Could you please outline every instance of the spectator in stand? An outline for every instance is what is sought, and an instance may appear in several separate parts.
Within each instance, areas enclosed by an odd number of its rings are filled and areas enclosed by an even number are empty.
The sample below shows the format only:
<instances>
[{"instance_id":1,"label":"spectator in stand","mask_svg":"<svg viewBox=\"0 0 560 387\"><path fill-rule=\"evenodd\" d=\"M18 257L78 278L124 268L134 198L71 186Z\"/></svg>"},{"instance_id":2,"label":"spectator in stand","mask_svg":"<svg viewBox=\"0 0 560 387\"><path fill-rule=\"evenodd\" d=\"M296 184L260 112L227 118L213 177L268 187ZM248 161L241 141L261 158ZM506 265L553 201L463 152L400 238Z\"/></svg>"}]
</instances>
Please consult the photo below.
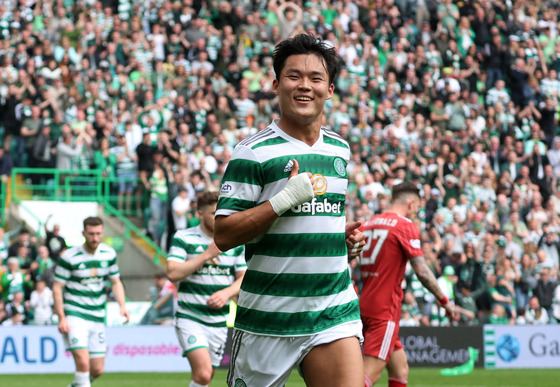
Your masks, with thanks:
<instances>
[{"instance_id":1,"label":"spectator in stand","mask_svg":"<svg viewBox=\"0 0 560 387\"><path fill-rule=\"evenodd\" d=\"M558 284L555 289L554 294L552 309L552 315L553 317L556 321L558 324L560 321L560 284Z\"/></svg>"},{"instance_id":2,"label":"spectator in stand","mask_svg":"<svg viewBox=\"0 0 560 387\"><path fill-rule=\"evenodd\" d=\"M53 309L54 301L52 291L47 285L44 280L41 279L36 282L36 288L31 294L29 305L31 313L33 316L33 325L49 325L52 323Z\"/></svg>"},{"instance_id":3,"label":"spectator in stand","mask_svg":"<svg viewBox=\"0 0 560 387\"><path fill-rule=\"evenodd\" d=\"M473 326L478 324L478 310L476 300L486 291L486 287L480 287L473 291L471 282L459 282L457 287L458 291L455 294L456 304L460 309L459 325Z\"/></svg>"},{"instance_id":4,"label":"spectator in stand","mask_svg":"<svg viewBox=\"0 0 560 387\"><path fill-rule=\"evenodd\" d=\"M489 89L487 94L486 103L490 106L496 105L499 102L501 102L503 106L507 105L510 100L510 96L505 88L505 81L501 79L498 79L493 88Z\"/></svg>"},{"instance_id":5,"label":"spectator in stand","mask_svg":"<svg viewBox=\"0 0 560 387\"><path fill-rule=\"evenodd\" d=\"M60 256L67 248L65 240L60 234L60 224L54 224L52 230L49 230L48 225L49 221L53 218L53 214L49 214L49 215L45 221L44 228L45 233L46 237L45 243L48 249L48 255L56 264L58 261Z\"/></svg>"},{"instance_id":6,"label":"spectator in stand","mask_svg":"<svg viewBox=\"0 0 560 387\"><path fill-rule=\"evenodd\" d=\"M5 303L4 299L0 297L0 325L1 323L3 326L3 322L8 318L8 314L5 308Z\"/></svg>"},{"instance_id":7,"label":"spectator in stand","mask_svg":"<svg viewBox=\"0 0 560 387\"><path fill-rule=\"evenodd\" d=\"M37 263L37 267L36 276L37 280L41 280L45 281L48 287L52 287L54 279L54 267L56 263L50 256L48 248L45 244L38 247Z\"/></svg>"},{"instance_id":8,"label":"spectator in stand","mask_svg":"<svg viewBox=\"0 0 560 387\"><path fill-rule=\"evenodd\" d=\"M10 177L12 172L13 164L12 158L10 154L5 151L3 147L0 150L0 176L2 184L1 187L3 187Z\"/></svg>"},{"instance_id":9,"label":"spectator in stand","mask_svg":"<svg viewBox=\"0 0 560 387\"><path fill-rule=\"evenodd\" d=\"M554 292L557 285L558 285L557 270L553 269L549 267L542 267L540 271L536 286L533 290L533 294L539 300L539 305L546 310L547 313L550 317L552 314L552 305L554 296Z\"/></svg>"},{"instance_id":10,"label":"spectator in stand","mask_svg":"<svg viewBox=\"0 0 560 387\"><path fill-rule=\"evenodd\" d=\"M535 296L530 298L525 314L525 318L526 324L539 325L548 324L550 320L547 310L540 305L538 297Z\"/></svg>"},{"instance_id":11,"label":"spectator in stand","mask_svg":"<svg viewBox=\"0 0 560 387\"><path fill-rule=\"evenodd\" d=\"M176 289L174 284L170 281L168 279L165 273L156 273L154 276L154 285L149 288L147 296L146 295L146 300L153 302L168 294L172 294L176 293Z\"/></svg>"},{"instance_id":12,"label":"spectator in stand","mask_svg":"<svg viewBox=\"0 0 560 387\"><path fill-rule=\"evenodd\" d=\"M44 120L40 128L40 132L36 136L32 151L30 166L37 168L53 168L53 155L55 151L53 147L53 142L51 136L50 120ZM45 184L50 174L46 173L40 174L32 174L31 179L33 184Z\"/></svg>"},{"instance_id":13,"label":"spectator in stand","mask_svg":"<svg viewBox=\"0 0 560 387\"><path fill-rule=\"evenodd\" d=\"M401 316L400 325L403 326L411 326L430 325L426 318L422 315L415 298L412 292L408 291L404 293L402 308L403 315ZM404 315L405 312L408 313L408 316ZM405 319L404 324L402 323Z\"/></svg>"},{"instance_id":14,"label":"spectator in stand","mask_svg":"<svg viewBox=\"0 0 560 387\"><path fill-rule=\"evenodd\" d=\"M17 292L25 293L31 289L33 285L31 279L31 275L23 273L20 269L19 260L13 256L7 259L7 271L3 273L0 280L2 291L2 297L5 302L13 301L14 294Z\"/></svg>"},{"instance_id":15,"label":"spectator in stand","mask_svg":"<svg viewBox=\"0 0 560 387\"><path fill-rule=\"evenodd\" d=\"M178 193L178 194L173 200L171 204L172 213L174 225L176 230L181 230L187 228L187 214L191 207L191 202L188 196L186 188L180 187Z\"/></svg>"},{"instance_id":16,"label":"spectator in stand","mask_svg":"<svg viewBox=\"0 0 560 387\"><path fill-rule=\"evenodd\" d=\"M6 309L8 317L23 324L28 324L29 320L28 317L30 309L29 301L26 301L24 297L24 293L18 291L13 294L13 298L10 302L6 303Z\"/></svg>"},{"instance_id":17,"label":"spectator in stand","mask_svg":"<svg viewBox=\"0 0 560 387\"><path fill-rule=\"evenodd\" d=\"M276 11L281 32L281 40L291 37L298 28L301 27L303 19L303 11L301 7L296 3L288 1L282 0L273 0L269 2L279 4L279 5Z\"/></svg>"},{"instance_id":18,"label":"spectator in stand","mask_svg":"<svg viewBox=\"0 0 560 387\"><path fill-rule=\"evenodd\" d=\"M164 167L161 163L162 152L156 149L153 154L154 160L154 170L148 181L150 192L150 197L149 206L150 212L149 231L154 242L159 246L161 242L161 238L167 225L168 207L168 193L167 172L163 169Z\"/></svg>"},{"instance_id":19,"label":"spectator in stand","mask_svg":"<svg viewBox=\"0 0 560 387\"><path fill-rule=\"evenodd\" d=\"M507 316L506 310L504 306L500 304L496 304L492 307L492 311L489 316L488 321L489 324L498 325L505 325L512 324L512 320Z\"/></svg>"},{"instance_id":20,"label":"spectator in stand","mask_svg":"<svg viewBox=\"0 0 560 387\"><path fill-rule=\"evenodd\" d=\"M16 161L16 165L20 167L28 167L33 165L31 158L36 139L42 126L41 109L38 105L31 105L31 115L27 118L23 120L19 138L18 139L18 144Z\"/></svg>"},{"instance_id":21,"label":"spectator in stand","mask_svg":"<svg viewBox=\"0 0 560 387\"><path fill-rule=\"evenodd\" d=\"M35 242L36 238L31 236L30 231L24 228L19 231L17 240L13 243L8 250L8 256L17 256L19 251L20 247L25 247L28 249L25 253L21 258L25 261L26 260L30 260L35 258L37 254L37 250Z\"/></svg>"},{"instance_id":22,"label":"spectator in stand","mask_svg":"<svg viewBox=\"0 0 560 387\"><path fill-rule=\"evenodd\" d=\"M551 266L557 270L558 270L560 261L560 239L557 231L549 230L542 235L541 239L538 244L538 249L543 250L546 255L548 263L550 261Z\"/></svg>"},{"instance_id":23,"label":"spectator in stand","mask_svg":"<svg viewBox=\"0 0 560 387\"><path fill-rule=\"evenodd\" d=\"M114 157L115 162L114 166L116 179L118 184L118 197L117 206L118 210L127 214L131 214L132 204L132 195L135 188L135 182L138 176L136 172L137 156L135 152L127 144L127 139L125 133L120 133L116 135L117 141L115 146L110 148L110 152Z\"/></svg>"},{"instance_id":24,"label":"spectator in stand","mask_svg":"<svg viewBox=\"0 0 560 387\"><path fill-rule=\"evenodd\" d=\"M556 206L552 211L560 214L560 192L554 192L560 169L554 137L558 122L556 109L559 87L560 47L554 46L559 24L550 14L550 2L516 2L511 10L500 1L490 7L473 7L472 2L381 2L369 10L366 3L326 1L315 8L303 1L228 2L187 2L177 9L162 1L146 12L119 5L117 13L92 0L74 8L38 6L33 2L5 2L2 20L11 28L1 29L4 45L0 50L0 120L5 128L0 163L2 182L7 182L14 162L43 160L47 163L48 138L34 133L34 124L50 122L50 145L55 167L86 170L92 167L92 155L116 145L117 133L125 133L132 153L137 153L141 181L136 192L136 211L141 217L149 201L148 180L153 171L151 149L159 148L169 162L168 175L182 170L186 183L199 169L211 175L195 177L196 193L206 190L221 179L233 148L249 134L263 129L279 112L277 97L270 91L274 75L271 52L282 37L304 30L336 47L344 58L339 64L346 75L339 77L332 99L325 104L325 123L352 145L352 164L365 165L363 172L356 171L354 192L363 190L363 174L380 169L379 190L389 194L394 181L408 180L426 187L426 212L419 226L423 233L432 222L433 214L453 197L466 196L461 219L454 220L465 234L479 221L487 232L495 231L507 239L506 255L519 259L523 251L523 225L513 231L509 219L519 213L518 224L530 223L533 197L540 192L548 223L552 223L548 200ZM378 210L386 201L376 195L367 199L350 195L348 209L365 213ZM410 154L403 169L397 150L379 146L395 141ZM478 162L477 176L469 171L472 157L489 160L489 168ZM446 152L442 177L434 156ZM479 191L485 178L490 179L490 191ZM438 200L432 200L431 188L442 191ZM446 183L444 176L456 176L457 184ZM138 148L144 129L149 140ZM194 204L195 192L189 184L189 197ZM449 116L445 106L462 113ZM438 220L438 231L447 233ZM545 155L553 170L551 178ZM509 233L518 244L513 248ZM162 143L168 136L172 146Z\"/></svg>"},{"instance_id":25,"label":"spectator in stand","mask_svg":"<svg viewBox=\"0 0 560 387\"><path fill-rule=\"evenodd\" d=\"M512 65L509 72L510 86L512 97L512 99L516 106L524 107L527 106L530 100L531 93L531 89L527 81L530 75L533 74L537 66L537 62L533 57L526 62L523 58L517 58Z\"/></svg>"},{"instance_id":26,"label":"spectator in stand","mask_svg":"<svg viewBox=\"0 0 560 387\"><path fill-rule=\"evenodd\" d=\"M58 143L56 147L56 169L66 171L60 175L59 185L64 185L68 177L72 174L71 170L75 169L75 165L74 160L81 154L84 142L85 142L85 137L83 133L80 133L75 139L70 131L63 131L62 138ZM70 192L65 192L65 195L69 196Z\"/></svg>"},{"instance_id":27,"label":"spectator in stand","mask_svg":"<svg viewBox=\"0 0 560 387\"><path fill-rule=\"evenodd\" d=\"M526 308L528 301L530 292L537 286L537 279L535 275L535 262L528 253L523 253L519 266L519 274L514 283L516 297L517 307Z\"/></svg>"}]
</instances>

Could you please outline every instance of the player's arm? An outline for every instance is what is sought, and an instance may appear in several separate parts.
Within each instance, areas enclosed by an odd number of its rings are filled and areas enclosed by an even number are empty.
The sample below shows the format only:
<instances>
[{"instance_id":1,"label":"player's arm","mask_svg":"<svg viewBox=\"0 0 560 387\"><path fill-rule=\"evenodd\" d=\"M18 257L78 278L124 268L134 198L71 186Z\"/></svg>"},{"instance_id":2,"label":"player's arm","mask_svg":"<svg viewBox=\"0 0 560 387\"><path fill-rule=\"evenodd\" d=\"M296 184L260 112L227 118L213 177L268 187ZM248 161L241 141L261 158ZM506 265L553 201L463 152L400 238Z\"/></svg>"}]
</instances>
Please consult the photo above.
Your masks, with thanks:
<instances>
[{"instance_id":1,"label":"player's arm","mask_svg":"<svg viewBox=\"0 0 560 387\"><path fill-rule=\"evenodd\" d=\"M216 292L209 297L206 304L212 308L218 309L221 308L225 305L227 301L234 297L236 297L239 293L241 285L245 272L246 271L236 272L236 279L233 284L228 287Z\"/></svg>"},{"instance_id":2,"label":"player's arm","mask_svg":"<svg viewBox=\"0 0 560 387\"><path fill-rule=\"evenodd\" d=\"M60 333L69 333L70 329L68 324L66 318L63 307L63 291L65 284L61 282L55 280L52 285L53 297L54 302L53 309L54 313L58 316L59 321L58 326Z\"/></svg>"},{"instance_id":3,"label":"player's arm","mask_svg":"<svg viewBox=\"0 0 560 387\"><path fill-rule=\"evenodd\" d=\"M442 307L446 309L446 313L449 317L453 315L454 308L439 286L437 282L436 278L426 263L424 256L416 256L418 257L411 258L410 261L412 267L422 285L435 296L438 302Z\"/></svg>"},{"instance_id":4,"label":"player's arm","mask_svg":"<svg viewBox=\"0 0 560 387\"><path fill-rule=\"evenodd\" d=\"M214 239L219 249L226 251L251 241L256 238L271 226L277 218L292 207L306 202L310 200L314 197L314 192L310 173L303 173L299 174L299 163L294 159L294 165L285 188L279 192L268 201L256 207L242 211L234 213L228 216L216 216L214 230Z\"/></svg>"},{"instance_id":5,"label":"player's arm","mask_svg":"<svg viewBox=\"0 0 560 387\"><path fill-rule=\"evenodd\" d=\"M124 289L123 285L119 277L110 278L111 286L114 297L120 307L121 315L126 318L125 323L129 322L130 318L129 313L126 308L126 301Z\"/></svg>"},{"instance_id":6,"label":"player's arm","mask_svg":"<svg viewBox=\"0 0 560 387\"><path fill-rule=\"evenodd\" d=\"M180 262L168 259L166 272L170 281L175 282L183 279L194 273L198 269L206 262L218 256L222 252L216 245L214 241L208 245L206 250L192 259Z\"/></svg>"},{"instance_id":7,"label":"player's arm","mask_svg":"<svg viewBox=\"0 0 560 387\"><path fill-rule=\"evenodd\" d=\"M216 216L214 228L214 239L218 247L225 251L246 243L258 237L265 230L269 229L278 216L274 211L269 201L259 205L259 206L232 214L228 216Z\"/></svg>"}]
</instances>

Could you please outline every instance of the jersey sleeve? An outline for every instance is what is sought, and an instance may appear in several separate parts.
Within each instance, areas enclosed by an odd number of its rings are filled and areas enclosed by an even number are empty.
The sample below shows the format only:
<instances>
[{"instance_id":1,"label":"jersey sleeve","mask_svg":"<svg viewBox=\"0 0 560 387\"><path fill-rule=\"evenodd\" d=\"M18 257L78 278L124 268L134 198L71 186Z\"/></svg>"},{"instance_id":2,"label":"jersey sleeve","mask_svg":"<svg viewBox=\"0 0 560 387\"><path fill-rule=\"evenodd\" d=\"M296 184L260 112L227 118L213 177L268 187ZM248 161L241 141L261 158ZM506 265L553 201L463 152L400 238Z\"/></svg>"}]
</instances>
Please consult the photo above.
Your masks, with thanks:
<instances>
[{"instance_id":1,"label":"jersey sleeve","mask_svg":"<svg viewBox=\"0 0 560 387\"><path fill-rule=\"evenodd\" d=\"M421 249L421 245L420 236L415 224L411 222L403 222L399 230L399 241L403 250L404 255L407 260L416 257L423 256L423 253Z\"/></svg>"},{"instance_id":2,"label":"jersey sleeve","mask_svg":"<svg viewBox=\"0 0 560 387\"><path fill-rule=\"evenodd\" d=\"M61 283L66 284L71 277L72 267L70 263L68 262L67 257L63 254L60 258L58 263L55 269L54 276L54 280Z\"/></svg>"},{"instance_id":3,"label":"jersey sleeve","mask_svg":"<svg viewBox=\"0 0 560 387\"><path fill-rule=\"evenodd\" d=\"M115 278L119 278L120 276L119 268L117 262L117 256L115 251L115 254L113 258L109 263L109 273L108 277L111 279Z\"/></svg>"},{"instance_id":4,"label":"jersey sleeve","mask_svg":"<svg viewBox=\"0 0 560 387\"><path fill-rule=\"evenodd\" d=\"M242 272L247 270L247 265L245 259L245 250L244 246L240 246L236 248L236 257L234 265L235 269L235 272Z\"/></svg>"},{"instance_id":5,"label":"jersey sleeve","mask_svg":"<svg viewBox=\"0 0 560 387\"><path fill-rule=\"evenodd\" d=\"M186 242L181 239L177 232L173 237L167 258L167 261L183 262L187 260L187 248L188 246Z\"/></svg>"},{"instance_id":6,"label":"jersey sleeve","mask_svg":"<svg viewBox=\"0 0 560 387\"><path fill-rule=\"evenodd\" d=\"M235 149L229 162L223 177L217 208L216 215L224 215L226 216L255 207L258 203L263 188L264 176L262 167L255 154L251 148L240 144Z\"/></svg>"}]
</instances>

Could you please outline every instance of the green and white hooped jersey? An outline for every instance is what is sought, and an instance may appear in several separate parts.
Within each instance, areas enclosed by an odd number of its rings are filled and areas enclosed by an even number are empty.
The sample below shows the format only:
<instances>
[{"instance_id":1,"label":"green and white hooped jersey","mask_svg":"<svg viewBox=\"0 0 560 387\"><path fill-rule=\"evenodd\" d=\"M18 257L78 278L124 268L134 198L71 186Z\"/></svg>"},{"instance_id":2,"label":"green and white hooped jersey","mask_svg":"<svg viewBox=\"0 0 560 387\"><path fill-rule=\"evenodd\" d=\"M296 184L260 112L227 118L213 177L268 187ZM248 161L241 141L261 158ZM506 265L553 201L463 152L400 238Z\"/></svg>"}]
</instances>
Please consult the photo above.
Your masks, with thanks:
<instances>
[{"instance_id":1,"label":"green and white hooped jersey","mask_svg":"<svg viewBox=\"0 0 560 387\"><path fill-rule=\"evenodd\" d=\"M256 334L279 336L311 335L350 321L360 320L358 299L350 280L347 261L347 249L345 239L345 198L348 181L346 167L350 157L350 150L347 142L334 132L322 127L318 141L311 147L283 132L273 121L268 127L238 144L233 153L222 182L216 215L228 215L260 205L285 187L295 158L299 164L300 172L309 172L316 177L315 189L318 196L303 204L296 206L279 217L271 227L253 242L246 245L248 269L242 284L239 298L235 328Z\"/></svg>"},{"instance_id":2,"label":"green and white hooped jersey","mask_svg":"<svg viewBox=\"0 0 560 387\"><path fill-rule=\"evenodd\" d=\"M65 251L62 255L55 270L55 280L66 285L63 294L63 306L66 315L78 317L89 321L105 323L105 311L107 295L105 290L106 280L119 277L119 269L117 264L116 253L114 249L101 242L94 255L89 254L82 245L73 247Z\"/></svg>"},{"instance_id":3,"label":"green and white hooped jersey","mask_svg":"<svg viewBox=\"0 0 560 387\"><path fill-rule=\"evenodd\" d=\"M229 302L220 309L210 308L207 304L208 298L214 293L232 285L236 278L236 273L245 271L247 267L244 257L244 247L240 246L220 254L216 266L207 261L195 272L180 282L178 293L178 306L176 314L178 318L189 319L211 327L226 327L226 321L229 310ZM203 232L199 225L194 227L177 231L173 237L167 261L183 262L192 259L206 250L212 239Z\"/></svg>"}]
</instances>

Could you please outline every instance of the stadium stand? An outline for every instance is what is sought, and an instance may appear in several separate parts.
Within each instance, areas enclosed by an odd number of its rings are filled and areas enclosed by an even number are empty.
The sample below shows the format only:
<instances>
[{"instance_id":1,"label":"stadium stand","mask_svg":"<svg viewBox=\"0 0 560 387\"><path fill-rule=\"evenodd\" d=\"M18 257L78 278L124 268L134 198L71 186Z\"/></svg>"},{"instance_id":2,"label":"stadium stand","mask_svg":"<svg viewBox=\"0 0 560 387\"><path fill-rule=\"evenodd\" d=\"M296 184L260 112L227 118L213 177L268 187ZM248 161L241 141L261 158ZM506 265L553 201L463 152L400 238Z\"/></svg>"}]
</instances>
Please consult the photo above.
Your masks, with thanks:
<instances>
[{"instance_id":1,"label":"stadium stand","mask_svg":"<svg viewBox=\"0 0 560 387\"><path fill-rule=\"evenodd\" d=\"M437 277L449 265L455 293L475 317L445 320L410 271L406 286L416 300L408 299L406 314L411 324L468 325L485 323L499 304L500 321L526 323L542 319L518 318L539 307L547 311L549 323L557 323L560 243L560 144L559 117L560 69L559 2L460 1L412 1L400 0L240 1L34 0L25 2L5 1L0 5L0 105L2 210L10 199L9 183L24 185L31 197L67 198L72 195L88 196L100 181L102 196L164 249L175 229L173 200L184 189L191 207L181 212L187 227L195 225L197 193L216 189L236 143L266 127L279 113L277 99L270 89L275 75L270 59L275 44L284 37L303 32L314 34L336 48L343 59L333 99L327 104L323 123L347 139L354 155L349 165L348 219L364 220L386 209L392 186L407 179L422 188L423 204L418 223L427 260ZM32 272L40 259L32 255L21 267L24 274L24 303L28 301L38 276ZM9 281L2 281L0 320L17 322L6 308L12 302ZM1 246L3 279L10 274L7 251L16 245L5 233ZM360 290L359 264L353 262L356 289Z\"/></svg>"}]
</instances>

